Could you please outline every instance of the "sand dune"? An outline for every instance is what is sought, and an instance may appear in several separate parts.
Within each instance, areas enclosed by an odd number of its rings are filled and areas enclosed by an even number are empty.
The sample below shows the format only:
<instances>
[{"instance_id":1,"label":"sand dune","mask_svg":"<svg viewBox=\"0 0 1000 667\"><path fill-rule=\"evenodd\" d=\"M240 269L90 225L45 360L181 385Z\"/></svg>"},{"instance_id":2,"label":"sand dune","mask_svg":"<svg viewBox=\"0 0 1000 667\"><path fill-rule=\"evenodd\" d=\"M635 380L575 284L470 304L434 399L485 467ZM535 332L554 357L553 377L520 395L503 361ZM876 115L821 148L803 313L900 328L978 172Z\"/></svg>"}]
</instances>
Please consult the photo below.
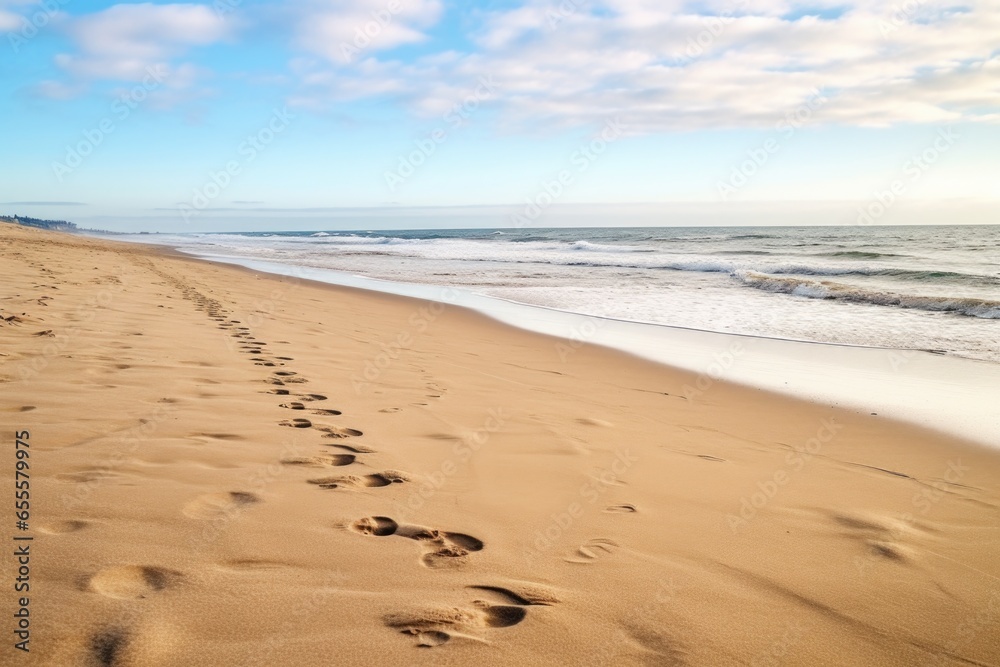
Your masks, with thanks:
<instances>
[{"instance_id":1,"label":"sand dune","mask_svg":"<svg viewBox=\"0 0 1000 667\"><path fill-rule=\"evenodd\" d=\"M4 664L75 665L1000 665L1000 457L996 452L899 423L720 383L586 344L559 355L558 341L502 326L481 316L446 306L430 319L422 302L252 273L137 246L3 225L0 230L4 275L0 296L0 392L4 439L30 431L32 568L30 656L3 648ZM0 465L8 494L13 487L13 454ZM8 556L1 576L12 582L17 566Z\"/></svg>"}]
</instances>

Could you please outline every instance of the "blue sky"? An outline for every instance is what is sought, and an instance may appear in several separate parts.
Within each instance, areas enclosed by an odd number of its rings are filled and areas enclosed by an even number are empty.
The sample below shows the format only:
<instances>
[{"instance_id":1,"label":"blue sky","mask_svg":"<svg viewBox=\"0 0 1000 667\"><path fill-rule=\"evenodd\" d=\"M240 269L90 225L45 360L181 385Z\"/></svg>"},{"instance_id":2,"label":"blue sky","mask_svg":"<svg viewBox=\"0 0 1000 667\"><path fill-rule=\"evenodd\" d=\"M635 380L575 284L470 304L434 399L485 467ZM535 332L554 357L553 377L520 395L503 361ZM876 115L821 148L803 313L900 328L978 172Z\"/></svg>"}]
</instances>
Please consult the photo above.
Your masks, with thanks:
<instances>
[{"instance_id":1,"label":"blue sky","mask_svg":"<svg viewBox=\"0 0 1000 667\"><path fill-rule=\"evenodd\" d=\"M339 228L599 224L872 224L1000 222L1000 42L1000 6L991 1L961 3L917 0L896 3L761 1L583 0L452 2L441 0L313 0L298 2L109 3L78 0L0 0L0 97L4 119L0 158L0 212L72 220L82 225L119 230L335 229Z\"/></svg>"}]
</instances>

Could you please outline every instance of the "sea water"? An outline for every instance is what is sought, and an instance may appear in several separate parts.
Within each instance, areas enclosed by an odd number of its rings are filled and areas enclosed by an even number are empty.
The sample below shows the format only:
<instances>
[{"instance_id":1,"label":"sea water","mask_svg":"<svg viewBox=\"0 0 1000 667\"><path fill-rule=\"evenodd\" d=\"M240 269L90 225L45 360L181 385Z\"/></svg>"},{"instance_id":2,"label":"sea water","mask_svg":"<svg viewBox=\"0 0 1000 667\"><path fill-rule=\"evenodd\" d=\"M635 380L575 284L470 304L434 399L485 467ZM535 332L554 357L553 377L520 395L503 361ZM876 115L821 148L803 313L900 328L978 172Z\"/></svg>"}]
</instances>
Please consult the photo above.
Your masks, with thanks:
<instances>
[{"instance_id":1,"label":"sea water","mask_svg":"<svg viewBox=\"0 0 1000 667\"><path fill-rule=\"evenodd\" d=\"M332 270L398 282L457 287L484 295L589 315L727 333L806 341L934 351L946 355L1000 363L1000 226L600 228L289 232L262 232L145 237L192 253Z\"/></svg>"}]
</instances>

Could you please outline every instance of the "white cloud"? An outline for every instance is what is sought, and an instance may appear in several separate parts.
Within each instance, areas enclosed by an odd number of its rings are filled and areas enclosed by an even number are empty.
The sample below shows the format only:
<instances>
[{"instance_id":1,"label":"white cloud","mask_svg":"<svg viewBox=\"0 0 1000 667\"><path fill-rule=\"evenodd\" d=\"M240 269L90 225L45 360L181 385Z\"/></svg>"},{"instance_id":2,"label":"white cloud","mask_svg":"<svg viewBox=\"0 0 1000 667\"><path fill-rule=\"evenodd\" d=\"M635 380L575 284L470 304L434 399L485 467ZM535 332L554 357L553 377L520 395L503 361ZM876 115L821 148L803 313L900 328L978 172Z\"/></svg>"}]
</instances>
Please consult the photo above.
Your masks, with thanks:
<instances>
[{"instance_id":1,"label":"white cloud","mask_svg":"<svg viewBox=\"0 0 1000 667\"><path fill-rule=\"evenodd\" d=\"M422 31L438 22L443 6L440 0L326 0L306 3L301 12L301 17L295 28L295 45L301 49L323 57L333 63L342 65L357 62L361 53L369 53L423 41L427 38Z\"/></svg>"},{"instance_id":2,"label":"white cloud","mask_svg":"<svg viewBox=\"0 0 1000 667\"><path fill-rule=\"evenodd\" d=\"M20 15L0 9L0 31L8 32L20 29L23 24L23 19Z\"/></svg>"},{"instance_id":3,"label":"white cloud","mask_svg":"<svg viewBox=\"0 0 1000 667\"><path fill-rule=\"evenodd\" d=\"M536 126L598 123L619 114L635 133L677 129L773 125L821 88L829 99L809 121L870 125L967 121L996 122L1000 108L1000 58L994 55L1000 27L1000 6L993 0L973 0L960 10L947 0L915 0L908 15L901 4L891 7L812 0L721 0L705 4L698 12L681 0L535 0L513 9L489 13L482 28L473 35L477 49L467 54L439 53L408 63L381 59L369 52L356 69L333 68L316 61L300 68L302 88L295 97L303 103L328 105L359 97L394 96L422 115L452 107L480 75L493 76L499 89L496 102L508 123Z\"/></svg>"},{"instance_id":4,"label":"white cloud","mask_svg":"<svg viewBox=\"0 0 1000 667\"><path fill-rule=\"evenodd\" d=\"M186 54L190 49L222 41L229 36L232 25L207 6L188 4L157 5L145 4L120 4L75 20L69 27L69 34L78 47L78 53L57 55L55 63L78 81L108 80L128 82L138 82L148 78L151 71L167 71L170 86L181 87L193 86L195 69L189 64L173 64L174 60Z\"/></svg>"}]
</instances>

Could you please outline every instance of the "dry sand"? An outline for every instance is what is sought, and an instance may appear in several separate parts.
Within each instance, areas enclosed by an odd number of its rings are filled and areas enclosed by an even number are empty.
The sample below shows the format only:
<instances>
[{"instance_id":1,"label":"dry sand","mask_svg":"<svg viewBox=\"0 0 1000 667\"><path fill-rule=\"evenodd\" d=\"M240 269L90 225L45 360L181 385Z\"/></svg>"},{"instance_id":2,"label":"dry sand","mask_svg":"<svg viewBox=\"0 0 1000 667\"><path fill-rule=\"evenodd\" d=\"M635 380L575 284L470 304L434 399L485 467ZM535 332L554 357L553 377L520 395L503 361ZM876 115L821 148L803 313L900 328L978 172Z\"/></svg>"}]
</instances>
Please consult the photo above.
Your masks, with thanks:
<instances>
[{"instance_id":1,"label":"dry sand","mask_svg":"<svg viewBox=\"0 0 1000 667\"><path fill-rule=\"evenodd\" d=\"M0 389L3 429L2 489L14 496L15 431L30 431L31 530L14 530L13 498L3 499L8 545L2 560L4 664L101 665L1000 665L1000 456L995 452L901 424L720 383L596 347L579 346L505 327L475 313L414 300L321 285L187 259L156 249L1 225ZM31 535L30 655L15 650L14 535Z\"/></svg>"}]
</instances>

